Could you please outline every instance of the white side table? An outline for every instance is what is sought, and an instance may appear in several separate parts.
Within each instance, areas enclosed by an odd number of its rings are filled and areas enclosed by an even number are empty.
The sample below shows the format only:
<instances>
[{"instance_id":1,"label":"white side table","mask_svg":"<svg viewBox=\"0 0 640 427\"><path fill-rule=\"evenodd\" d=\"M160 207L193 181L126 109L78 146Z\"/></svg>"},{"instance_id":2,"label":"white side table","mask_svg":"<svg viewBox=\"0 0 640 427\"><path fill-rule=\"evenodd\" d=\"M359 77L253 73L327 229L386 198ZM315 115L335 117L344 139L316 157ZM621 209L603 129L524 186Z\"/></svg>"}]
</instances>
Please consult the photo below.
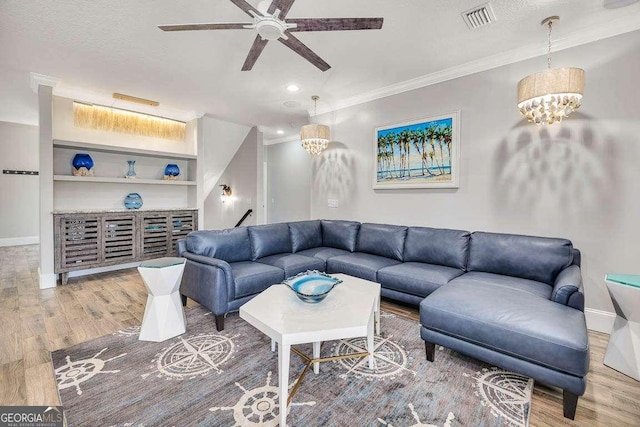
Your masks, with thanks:
<instances>
[{"instance_id":1,"label":"white side table","mask_svg":"<svg viewBox=\"0 0 640 427\"><path fill-rule=\"evenodd\" d=\"M179 289L186 259L174 257L166 257L142 262L138 268L140 274L149 293L139 336L139 340L160 342L184 333L186 329L186 320L179 294Z\"/></svg>"},{"instance_id":2,"label":"white side table","mask_svg":"<svg viewBox=\"0 0 640 427\"><path fill-rule=\"evenodd\" d=\"M640 381L640 275L626 275L608 274L605 279L617 315L604 359L604 364L622 373Z\"/></svg>"}]
</instances>

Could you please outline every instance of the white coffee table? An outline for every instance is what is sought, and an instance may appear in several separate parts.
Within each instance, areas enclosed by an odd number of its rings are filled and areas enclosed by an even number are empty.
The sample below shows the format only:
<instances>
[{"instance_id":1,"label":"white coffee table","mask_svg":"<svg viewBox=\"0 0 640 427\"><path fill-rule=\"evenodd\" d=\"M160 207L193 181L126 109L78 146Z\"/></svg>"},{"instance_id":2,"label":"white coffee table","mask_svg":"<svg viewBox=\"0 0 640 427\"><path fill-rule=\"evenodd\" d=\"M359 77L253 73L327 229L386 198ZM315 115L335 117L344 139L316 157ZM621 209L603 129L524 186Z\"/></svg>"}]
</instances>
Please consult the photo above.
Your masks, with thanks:
<instances>
[{"instance_id":1,"label":"white coffee table","mask_svg":"<svg viewBox=\"0 0 640 427\"><path fill-rule=\"evenodd\" d=\"M186 320L179 294L179 289L186 259L174 257L166 257L142 262L138 268L140 274L149 293L138 340L160 342L184 333L186 329Z\"/></svg>"},{"instance_id":2,"label":"white coffee table","mask_svg":"<svg viewBox=\"0 0 640 427\"><path fill-rule=\"evenodd\" d=\"M374 346L374 329L379 334L380 326L380 284L342 274L331 275L344 281L333 289L326 299L316 304L303 303L286 285L273 285L242 306L239 311L242 318L272 339L272 348L278 343L278 368L280 411L280 426L285 426L288 406L308 367L313 364L315 374L319 373L319 362L336 359L331 357L320 358L320 348L323 341L362 337L367 336L367 352L348 355L352 357L368 357L369 367L374 368L373 350ZM288 397L289 364L292 350L308 362ZM313 358L308 357L291 346L306 343L313 343Z\"/></svg>"}]
</instances>

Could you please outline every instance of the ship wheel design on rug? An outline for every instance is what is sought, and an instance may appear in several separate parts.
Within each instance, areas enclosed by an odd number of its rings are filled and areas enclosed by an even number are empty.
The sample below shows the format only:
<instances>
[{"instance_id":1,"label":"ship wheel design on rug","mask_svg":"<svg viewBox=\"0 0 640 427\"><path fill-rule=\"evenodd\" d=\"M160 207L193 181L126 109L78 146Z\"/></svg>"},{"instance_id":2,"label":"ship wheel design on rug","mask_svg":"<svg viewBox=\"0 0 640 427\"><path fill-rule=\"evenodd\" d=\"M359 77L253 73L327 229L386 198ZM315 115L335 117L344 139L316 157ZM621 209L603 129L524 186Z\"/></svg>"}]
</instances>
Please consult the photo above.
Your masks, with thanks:
<instances>
[{"instance_id":1,"label":"ship wheel design on rug","mask_svg":"<svg viewBox=\"0 0 640 427\"><path fill-rule=\"evenodd\" d=\"M79 360L72 362L69 355L66 356L66 364L61 366L55 370L56 380L60 390L72 387L76 387L78 396L82 394L80 384L88 380L98 374L117 373L121 370L107 371L102 371L106 363L126 355L126 353L104 360L97 358L109 348L104 348L91 358Z\"/></svg>"},{"instance_id":2,"label":"ship wheel design on rug","mask_svg":"<svg viewBox=\"0 0 640 427\"><path fill-rule=\"evenodd\" d=\"M265 385L247 391L240 383L236 382L235 385L244 393L233 407L213 407L209 409L211 412L231 410L235 421L234 427L249 427L253 426L272 427L277 426L279 422L279 410L278 387L271 385L271 380L272 372L268 371L267 377ZM300 402L302 403L291 402L288 408L289 412L293 406L314 406L316 401Z\"/></svg>"},{"instance_id":3,"label":"ship wheel design on rug","mask_svg":"<svg viewBox=\"0 0 640 427\"><path fill-rule=\"evenodd\" d=\"M427 424L421 421L419 416L416 411L412 403L409 403L408 406L414 419L416 420L416 424L407 427L439 427L438 425L432 424ZM442 427L451 427L451 422L455 419L455 415L450 411L446 418L445 422ZM389 427L393 427L393 425L384 421L383 419L379 418L377 419L381 424Z\"/></svg>"},{"instance_id":4,"label":"ship wheel design on rug","mask_svg":"<svg viewBox=\"0 0 640 427\"><path fill-rule=\"evenodd\" d=\"M135 325L137 326L132 326L118 331L112 334L115 335L127 337L132 336L137 336L139 335L141 326L139 325Z\"/></svg>"},{"instance_id":5,"label":"ship wheel design on rug","mask_svg":"<svg viewBox=\"0 0 640 427\"><path fill-rule=\"evenodd\" d=\"M408 371L415 376L416 372L407 368L408 362L407 354L403 347L391 341L392 336L385 338L378 336L374 336L374 351L375 367L372 371L368 366L368 358L350 358L334 361L348 370L339 376L344 379L351 374L371 380L388 378L392 379ZM339 356L362 352L367 352L366 337L358 337L339 341L332 349L333 356Z\"/></svg>"},{"instance_id":6,"label":"ship wheel design on rug","mask_svg":"<svg viewBox=\"0 0 640 427\"><path fill-rule=\"evenodd\" d=\"M473 378L475 381L474 387L476 388L475 394L481 398L483 406L489 406L493 415L497 417L501 416L511 424L517 427L522 427L527 425L529 406L533 385L533 380L525 376L495 368L489 369L485 368L481 371L477 372ZM468 374L462 374L468 376Z\"/></svg>"},{"instance_id":7,"label":"ship wheel design on rug","mask_svg":"<svg viewBox=\"0 0 640 427\"><path fill-rule=\"evenodd\" d=\"M233 339L239 337L237 335L230 338L215 334L201 334L186 338L181 337L173 341L175 343L157 354L153 360L151 367L154 372L143 374L142 378L146 378L153 373L160 377L165 376L169 379L193 379L199 376L204 376L213 371L219 374L224 371L219 367L232 358L237 350Z\"/></svg>"}]
</instances>

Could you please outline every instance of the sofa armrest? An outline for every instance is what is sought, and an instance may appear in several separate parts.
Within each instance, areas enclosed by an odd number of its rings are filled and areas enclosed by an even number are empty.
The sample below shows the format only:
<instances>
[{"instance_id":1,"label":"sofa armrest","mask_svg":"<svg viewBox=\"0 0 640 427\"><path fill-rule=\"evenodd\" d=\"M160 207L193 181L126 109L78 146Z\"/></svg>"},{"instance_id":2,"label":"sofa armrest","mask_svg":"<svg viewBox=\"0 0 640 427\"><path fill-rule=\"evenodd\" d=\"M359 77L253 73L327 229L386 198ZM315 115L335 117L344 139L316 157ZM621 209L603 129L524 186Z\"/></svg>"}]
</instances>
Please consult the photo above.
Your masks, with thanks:
<instances>
[{"instance_id":1,"label":"sofa armrest","mask_svg":"<svg viewBox=\"0 0 640 427\"><path fill-rule=\"evenodd\" d=\"M183 253L186 252L186 239L179 239L176 243L177 249L177 253L179 257L183 257Z\"/></svg>"},{"instance_id":2,"label":"sofa armrest","mask_svg":"<svg viewBox=\"0 0 640 427\"><path fill-rule=\"evenodd\" d=\"M224 314L227 312L229 301L234 298L233 277L231 266L225 261L219 259L198 255L186 251L180 254L187 259L180 289L180 293L190 298L203 305L217 315Z\"/></svg>"},{"instance_id":3,"label":"sofa armrest","mask_svg":"<svg viewBox=\"0 0 640 427\"><path fill-rule=\"evenodd\" d=\"M580 268L576 265L570 265L570 266L562 270L557 277L552 291L551 300L558 303L572 307L581 311L584 311L584 300L582 280Z\"/></svg>"}]
</instances>

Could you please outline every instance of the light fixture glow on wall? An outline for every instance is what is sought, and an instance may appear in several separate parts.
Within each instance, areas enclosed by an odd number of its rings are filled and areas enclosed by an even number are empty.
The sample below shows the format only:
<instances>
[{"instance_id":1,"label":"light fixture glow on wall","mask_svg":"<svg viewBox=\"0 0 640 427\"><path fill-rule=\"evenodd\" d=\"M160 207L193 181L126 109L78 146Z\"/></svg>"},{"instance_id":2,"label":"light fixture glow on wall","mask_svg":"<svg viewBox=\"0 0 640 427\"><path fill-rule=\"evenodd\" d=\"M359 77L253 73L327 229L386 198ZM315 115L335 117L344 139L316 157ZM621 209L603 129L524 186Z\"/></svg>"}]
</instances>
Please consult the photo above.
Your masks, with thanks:
<instances>
[{"instance_id":1,"label":"light fixture glow on wall","mask_svg":"<svg viewBox=\"0 0 640 427\"><path fill-rule=\"evenodd\" d=\"M223 184L219 186L222 187L221 202L224 203L229 200L232 195L232 192L231 187L225 184Z\"/></svg>"},{"instance_id":2,"label":"light fixture glow on wall","mask_svg":"<svg viewBox=\"0 0 640 427\"><path fill-rule=\"evenodd\" d=\"M125 133L180 141L184 140L186 128L186 123L179 121L147 114L130 111L112 107L90 104L86 104L74 101L73 105L74 121L74 126L89 129Z\"/></svg>"},{"instance_id":3,"label":"light fixture glow on wall","mask_svg":"<svg viewBox=\"0 0 640 427\"><path fill-rule=\"evenodd\" d=\"M539 125L544 123L551 124L559 122L580 107L584 88L584 70L579 68L565 68L551 69L551 32L553 23L559 19L558 15L544 19L541 24L548 27L548 43L547 60L548 70L532 74L522 79L518 84L518 107L522 115L526 117L529 122L533 122Z\"/></svg>"},{"instance_id":4,"label":"light fixture glow on wall","mask_svg":"<svg viewBox=\"0 0 640 427\"><path fill-rule=\"evenodd\" d=\"M330 137L330 130L328 126L322 125L315 123L305 125L301 127L300 136L302 146L310 155L318 155L327 148ZM311 97L314 102L314 117L317 117L317 103L319 96L315 95ZM312 116L312 123L314 120Z\"/></svg>"}]
</instances>

